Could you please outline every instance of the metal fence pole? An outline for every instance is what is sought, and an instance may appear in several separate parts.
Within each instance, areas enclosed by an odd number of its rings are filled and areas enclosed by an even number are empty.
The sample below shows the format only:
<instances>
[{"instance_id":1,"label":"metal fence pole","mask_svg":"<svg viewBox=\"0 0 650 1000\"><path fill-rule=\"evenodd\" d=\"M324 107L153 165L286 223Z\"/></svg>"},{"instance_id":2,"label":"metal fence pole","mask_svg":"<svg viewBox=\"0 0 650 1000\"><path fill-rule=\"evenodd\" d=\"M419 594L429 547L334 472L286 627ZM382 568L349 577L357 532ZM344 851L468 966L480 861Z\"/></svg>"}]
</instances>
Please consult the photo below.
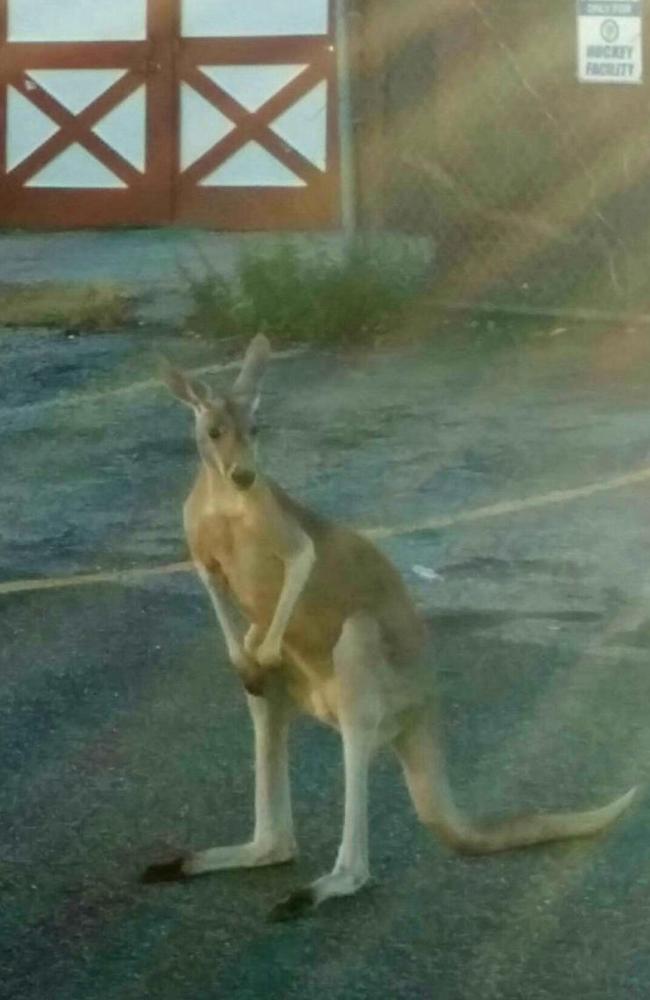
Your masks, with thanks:
<instances>
[{"instance_id":1,"label":"metal fence pole","mask_svg":"<svg viewBox=\"0 0 650 1000\"><path fill-rule=\"evenodd\" d=\"M351 66L349 46L349 34L351 13L348 8L348 0L335 0L334 8L339 104L339 125L342 229L347 239L352 239L356 228L356 182L351 85Z\"/></svg>"}]
</instances>

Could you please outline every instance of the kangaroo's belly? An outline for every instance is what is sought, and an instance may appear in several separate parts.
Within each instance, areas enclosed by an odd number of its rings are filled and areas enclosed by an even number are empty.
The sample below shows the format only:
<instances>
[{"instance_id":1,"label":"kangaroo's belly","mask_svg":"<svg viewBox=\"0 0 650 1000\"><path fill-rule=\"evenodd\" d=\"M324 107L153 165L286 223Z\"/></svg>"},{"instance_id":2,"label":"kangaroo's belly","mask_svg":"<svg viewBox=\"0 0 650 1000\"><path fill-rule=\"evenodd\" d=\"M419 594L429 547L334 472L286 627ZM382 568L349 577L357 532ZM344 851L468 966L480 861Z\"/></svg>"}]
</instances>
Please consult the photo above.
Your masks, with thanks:
<instances>
[{"instance_id":1,"label":"kangaroo's belly","mask_svg":"<svg viewBox=\"0 0 650 1000\"><path fill-rule=\"evenodd\" d=\"M287 663L280 668L285 674L288 694L300 711L327 725L338 728L339 721L340 691L338 678L330 671L315 672L311 664L299 664L288 658Z\"/></svg>"}]
</instances>

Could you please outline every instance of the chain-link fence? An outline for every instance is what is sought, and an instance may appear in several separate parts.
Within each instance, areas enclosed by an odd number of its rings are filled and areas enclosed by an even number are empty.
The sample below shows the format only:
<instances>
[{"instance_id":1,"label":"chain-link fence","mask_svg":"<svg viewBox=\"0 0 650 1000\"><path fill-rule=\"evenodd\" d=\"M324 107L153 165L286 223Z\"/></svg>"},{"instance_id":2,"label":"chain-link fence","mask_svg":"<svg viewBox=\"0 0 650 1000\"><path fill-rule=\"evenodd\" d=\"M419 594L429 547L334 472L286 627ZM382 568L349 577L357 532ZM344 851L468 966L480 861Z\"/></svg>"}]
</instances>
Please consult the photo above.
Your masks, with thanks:
<instances>
[{"instance_id":1,"label":"chain-link fence","mask_svg":"<svg viewBox=\"0 0 650 1000\"><path fill-rule=\"evenodd\" d=\"M445 299L542 308L604 308L616 311L645 310L650 304L650 86L577 82L575 0L546 0L542 3L524 3L520 0L373 0L359 0L353 13L353 94L360 227L366 230L398 230L430 235L437 250L435 289Z\"/></svg>"}]
</instances>

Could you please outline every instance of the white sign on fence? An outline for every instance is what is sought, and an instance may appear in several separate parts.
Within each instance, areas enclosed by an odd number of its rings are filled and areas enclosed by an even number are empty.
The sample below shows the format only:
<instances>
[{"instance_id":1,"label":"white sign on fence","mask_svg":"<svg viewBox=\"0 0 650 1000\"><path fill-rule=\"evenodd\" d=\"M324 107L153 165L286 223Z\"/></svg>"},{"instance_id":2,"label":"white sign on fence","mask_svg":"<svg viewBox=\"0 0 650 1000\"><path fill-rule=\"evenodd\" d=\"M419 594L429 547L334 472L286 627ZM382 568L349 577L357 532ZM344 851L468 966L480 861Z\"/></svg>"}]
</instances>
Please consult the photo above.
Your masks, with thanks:
<instances>
[{"instance_id":1,"label":"white sign on fence","mask_svg":"<svg viewBox=\"0 0 650 1000\"><path fill-rule=\"evenodd\" d=\"M642 0L577 0L578 41L578 77L581 82L597 83L637 84L642 82Z\"/></svg>"}]
</instances>

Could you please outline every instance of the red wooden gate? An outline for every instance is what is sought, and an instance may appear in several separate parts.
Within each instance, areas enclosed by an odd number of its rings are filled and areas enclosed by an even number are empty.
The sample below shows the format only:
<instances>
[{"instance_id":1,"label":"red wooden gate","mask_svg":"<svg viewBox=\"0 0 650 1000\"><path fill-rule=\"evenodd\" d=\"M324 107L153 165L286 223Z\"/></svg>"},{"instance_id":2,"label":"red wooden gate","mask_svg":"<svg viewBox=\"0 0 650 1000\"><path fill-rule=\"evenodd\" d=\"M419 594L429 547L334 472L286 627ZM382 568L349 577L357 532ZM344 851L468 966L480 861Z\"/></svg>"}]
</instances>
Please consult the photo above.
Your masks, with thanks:
<instances>
[{"instance_id":1,"label":"red wooden gate","mask_svg":"<svg viewBox=\"0 0 650 1000\"><path fill-rule=\"evenodd\" d=\"M340 218L336 73L331 0L242 0L225 6L210 0L95 0L0 0L0 226L79 227L115 225L194 224L220 229L321 228L336 226Z\"/></svg>"},{"instance_id":2,"label":"red wooden gate","mask_svg":"<svg viewBox=\"0 0 650 1000\"><path fill-rule=\"evenodd\" d=\"M171 59L170 0L162 0L146 5L144 0L130 0L133 11L141 3L140 21L128 17L121 33L117 23L114 35L142 36L101 40L92 37L104 28L67 27L67 33L87 36L81 40L65 40L66 26L57 28L60 13L56 0L27 9L28 0L0 0L0 226L72 227L123 224L151 224L168 221L171 215L171 167L173 151L173 130L169 127L173 89L173 65Z\"/></svg>"}]
</instances>

